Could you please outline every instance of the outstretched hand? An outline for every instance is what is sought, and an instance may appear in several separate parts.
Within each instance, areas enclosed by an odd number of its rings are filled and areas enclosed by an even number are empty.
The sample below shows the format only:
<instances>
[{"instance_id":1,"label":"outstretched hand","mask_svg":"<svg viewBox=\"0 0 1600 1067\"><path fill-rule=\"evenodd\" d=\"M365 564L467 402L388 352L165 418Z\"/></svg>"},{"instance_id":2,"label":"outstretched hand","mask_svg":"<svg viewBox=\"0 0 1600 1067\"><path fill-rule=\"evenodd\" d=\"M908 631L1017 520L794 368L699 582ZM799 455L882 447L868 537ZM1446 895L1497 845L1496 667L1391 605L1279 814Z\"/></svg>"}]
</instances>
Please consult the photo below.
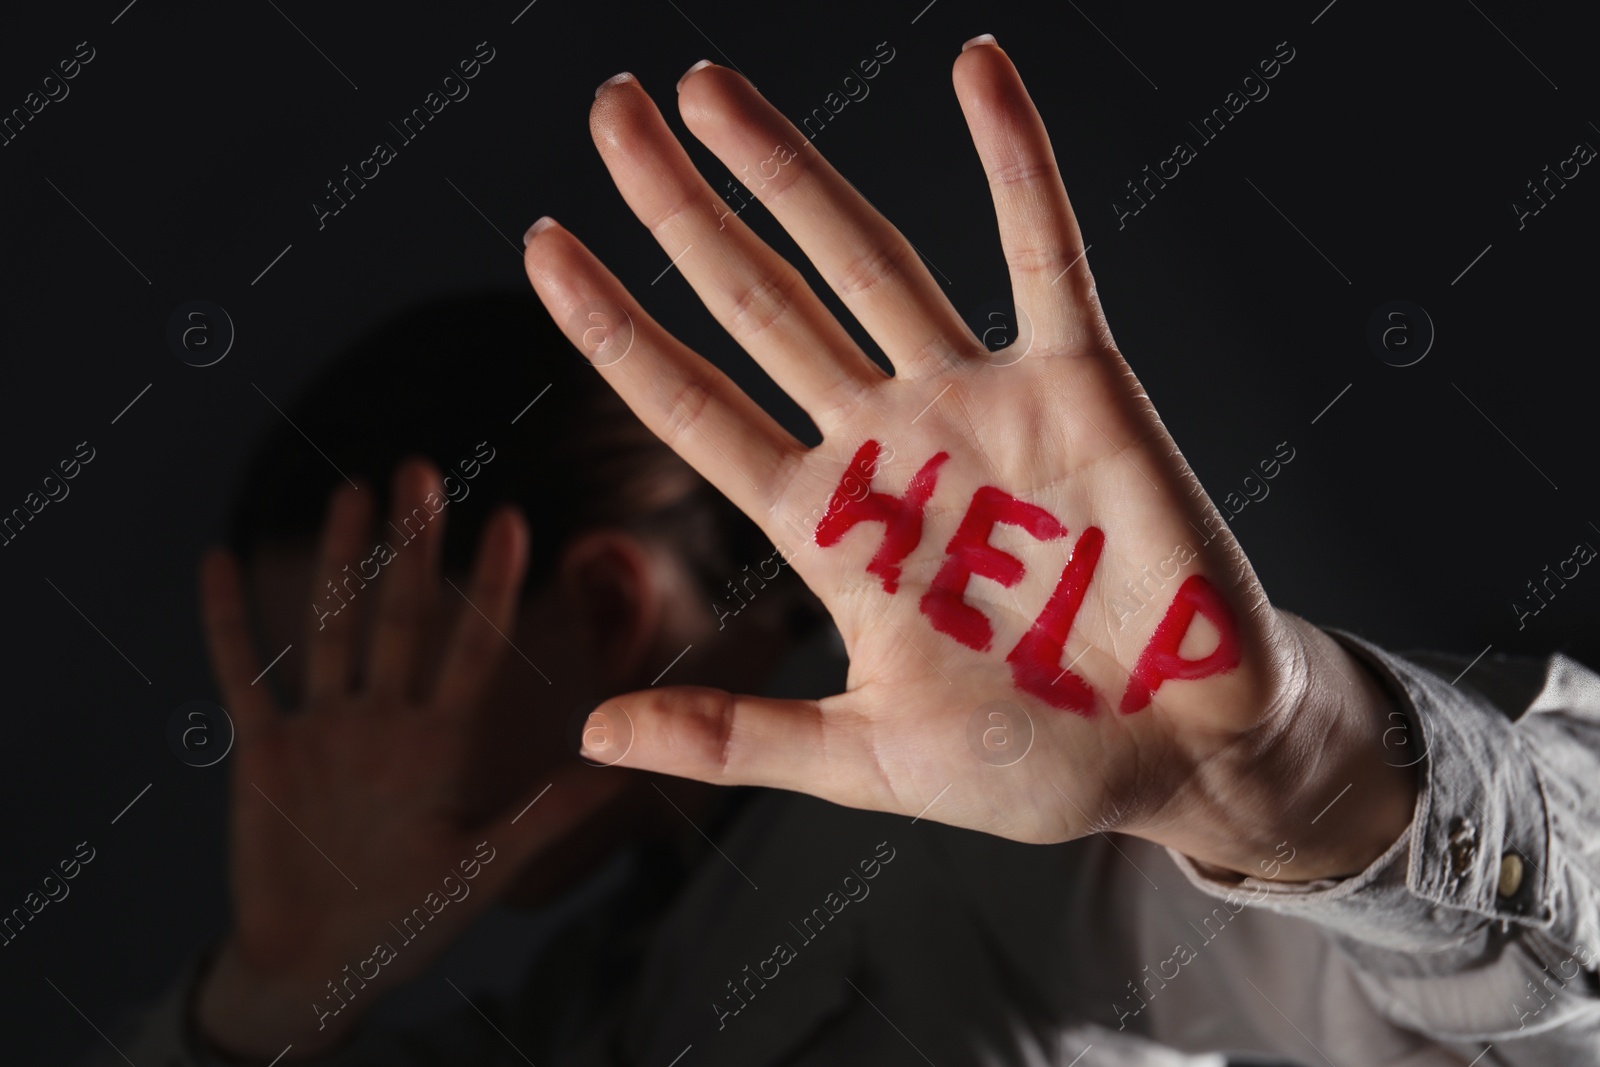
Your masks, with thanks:
<instances>
[{"instance_id":1,"label":"outstretched hand","mask_svg":"<svg viewBox=\"0 0 1600 1067\"><path fill-rule=\"evenodd\" d=\"M601 86L590 118L594 140L620 192L718 321L808 413L824 439L806 449L715 368L663 330L573 234L544 218L526 236L527 274L550 313L640 418L765 530L832 614L850 655L848 691L819 701L769 700L702 689L655 689L606 702L586 743L595 759L716 782L794 788L846 805L909 814L1039 843L1111 828L1142 835L1218 865L1253 873L1289 825L1301 826L1295 879L1356 871L1397 837L1411 817L1411 773L1381 761L1381 695L1366 671L1321 632L1275 609L1112 341L1045 128L1009 59L989 37L972 42L955 63L954 85L990 184L1021 330L999 359L968 330L911 245L740 74L700 63L679 83L679 111L692 133L752 188L895 367L890 378L857 346L796 270L733 215L694 168L639 82L623 74ZM1348 781L1357 785L1338 830L1306 824Z\"/></svg>"},{"instance_id":2,"label":"outstretched hand","mask_svg":"<svg viewBox=\"0 0 1600 1067\"><path fill-rule=\"evenodd\" d=\"M231 554L217 550L202 565L202 606L212 662L238 732L233 766L230 840L235 924L203 982L196 1006L201 1032L226 1052L270 1058L291 1041L300 1057L334 1045L388 990L417 975L499 896L528 860L622 785L580 764L555 779L528 783L527 794L499 812L474 812L472 753L477 712L514 622L528 551L527 523L513 508L500 511L485 529L473 572L440 662L424 647L439 592L439 555L446 516L438 470L412 461L395 473L392 520L372 553L371 493L343 487L332 496L309 601L304 702L287 716L273 704L250 636L239 569ZM537 818L514 822L548 785Z\"/></svg>"}]
</instances>

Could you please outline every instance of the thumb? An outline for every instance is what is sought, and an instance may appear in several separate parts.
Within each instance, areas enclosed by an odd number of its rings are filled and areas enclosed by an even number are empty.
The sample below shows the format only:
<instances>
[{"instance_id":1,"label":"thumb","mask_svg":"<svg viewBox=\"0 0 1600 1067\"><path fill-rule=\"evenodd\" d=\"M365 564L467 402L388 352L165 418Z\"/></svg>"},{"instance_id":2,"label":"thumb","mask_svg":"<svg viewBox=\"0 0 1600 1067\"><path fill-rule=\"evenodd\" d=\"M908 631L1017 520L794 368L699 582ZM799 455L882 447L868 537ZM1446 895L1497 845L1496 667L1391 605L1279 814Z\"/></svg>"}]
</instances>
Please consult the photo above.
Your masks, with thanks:
<instances>
[{"instance_id":1,"label":"thumb","mask_svg":"<svg viewBox=\"0 0 1600 1067\"><path fill-rule=\"evenodd\" d=\"M704 687L674 687L641 691L607 700L591 713L584 729L582 755L596 762L653 771L721 785L756 785L801 791L848 807L900 810L876 756L871 720L847 707L848 695L819 700L790 700L739 695Z\"/></svg>"}]
</instances>

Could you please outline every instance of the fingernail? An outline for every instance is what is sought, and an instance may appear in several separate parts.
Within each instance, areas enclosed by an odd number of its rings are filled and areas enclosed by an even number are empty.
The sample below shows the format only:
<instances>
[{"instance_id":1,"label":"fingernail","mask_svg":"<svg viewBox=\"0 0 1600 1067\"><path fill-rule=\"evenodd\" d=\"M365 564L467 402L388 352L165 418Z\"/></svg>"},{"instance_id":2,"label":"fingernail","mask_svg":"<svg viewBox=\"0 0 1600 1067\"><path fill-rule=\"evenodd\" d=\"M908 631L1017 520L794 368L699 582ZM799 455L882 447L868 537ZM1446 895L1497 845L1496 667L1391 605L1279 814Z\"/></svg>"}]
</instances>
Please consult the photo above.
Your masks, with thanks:
<instances>
[{"instance_id":1,"label":"fingernail","mask_svg":"<svg viewBox=\"0 0 1600 1067\"><path fill-rule=\"evenodd\" d=\"M593 757L599 755L608 746L611 725L607 716L596 710L587 717L581 735L581 754Z\"/></svg>"},{"instance_id":2,"label":"fingernail","mask_svg":"<svg viewBox=\"0 0 1600 1067\"><path fill-rule=\"evenodd\" d=\"M997 45L996 38L991 34L986 33L975 37L965 42L961 47L963 52L975 46L982 45Z\"/></svg>"},{"instance_id":3,"label":"fingernail","mask_svg":"<svg viewBox=\"0 0 1600 1067\"><path fill-rule=\"evenodd\" d=\"M628 72L621 72L602 82L596 89L595 93L596 99L609 87L636 80L632 74Z\"/></svg>"},{"instance_id":4,"label":"fingernail","mask_svg":"<svg viewBox=\"0 0 1600 1067\"><path fill-rule=\"evenodd\" d=\"M555 220L549 216L542 216L525 231L523 238L523 244L525 248L532 238L539 233L555 224Z\"/></svg>"},{"instance_id":5,"label":"fingernail","mask_svg":"<svg viewBox=\"0 0 1600 1067\"><path fill-rule=\"evenodd\" d=\"M680 78L676 84L677 91L681 92L682 84L693 74L700 70L712 65L712 61L708 59L701 59L692 65Z\"/></svg>"}]
</instances>

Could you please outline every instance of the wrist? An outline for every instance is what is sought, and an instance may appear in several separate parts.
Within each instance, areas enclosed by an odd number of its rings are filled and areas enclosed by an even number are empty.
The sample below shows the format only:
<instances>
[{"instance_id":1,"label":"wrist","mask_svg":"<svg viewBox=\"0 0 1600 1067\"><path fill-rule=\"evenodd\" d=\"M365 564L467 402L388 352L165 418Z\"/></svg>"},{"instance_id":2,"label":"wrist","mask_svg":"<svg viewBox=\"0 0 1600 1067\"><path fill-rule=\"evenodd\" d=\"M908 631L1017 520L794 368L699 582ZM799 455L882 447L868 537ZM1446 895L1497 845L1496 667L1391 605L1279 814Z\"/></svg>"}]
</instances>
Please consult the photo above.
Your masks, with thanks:
<instances>
[{"instance_id":1,"label":"wrist","mask_svg":"<svg viewBox=\"0 0 1600 1067\"><path fill-rule=\"evenodd\" d=\"M1277 700L1257 736L1245 739L1196 775L1182 827L1170 826L1160 841L1208 867L1265 880L1302 881L1356 875L1385 853L1410 825L1417 798L1418 761L1395 742L1396 700L1367 666L1332 637L1298 617L1279 612L1284 664Z\"/></svg>"},{"instance_id":2,"label":"wrist","mask_svg":"<svg viewBox=\"0 0 1600 1067\"><path fill-rule=\"evenodd\" d=\"M284 1062L325 1053L345 1040L359 1021L355 1011L318 1012L317 1005L328 998L306 983L259 973L244 960L234 939L227 938L201 971L190 1007L193 1032L211 1054L239 1063L270 1062L292 1044L293 1049Z\"/></svg>"}]
</instances>

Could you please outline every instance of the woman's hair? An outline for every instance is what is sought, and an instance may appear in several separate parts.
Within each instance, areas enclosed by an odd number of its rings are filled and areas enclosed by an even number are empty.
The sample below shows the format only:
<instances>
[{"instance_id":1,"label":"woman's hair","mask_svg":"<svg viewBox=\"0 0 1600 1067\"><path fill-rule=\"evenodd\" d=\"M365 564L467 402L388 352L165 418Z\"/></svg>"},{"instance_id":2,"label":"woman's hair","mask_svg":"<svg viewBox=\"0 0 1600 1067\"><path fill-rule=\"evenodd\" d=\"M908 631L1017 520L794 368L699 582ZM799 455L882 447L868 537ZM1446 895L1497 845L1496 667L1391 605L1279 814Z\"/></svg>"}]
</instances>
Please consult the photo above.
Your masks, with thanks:
<instances>
[{"instance_id":1,"label":"woman's hair","mask_svg":"<svg viewBox=\"0 0 1600 1067\"><path fill-rule=\"evenodd\" d=\"M243 557L266 545L302 544L317 538L330 494L347 476L376 490L381 515L386 515L392 471L408 456L426 456L446 475L444 567L457 573L468 570L487 518L500 503L518 504L529 522L532 548L525 592L536 590L549 581L562 549L579 534L598 529L622 530L671 547L683 559L708 597L728 597L727 588L775 551L756 526L647 429L565 338L533 295L489 294L442 298L415 305L379 325L335 358L271 428L249 462L230 514L229 543ZM795 637L810 631L822 618L820 606L786 566L760 596L779 612Z\"/></svg>"}]
</instances>

